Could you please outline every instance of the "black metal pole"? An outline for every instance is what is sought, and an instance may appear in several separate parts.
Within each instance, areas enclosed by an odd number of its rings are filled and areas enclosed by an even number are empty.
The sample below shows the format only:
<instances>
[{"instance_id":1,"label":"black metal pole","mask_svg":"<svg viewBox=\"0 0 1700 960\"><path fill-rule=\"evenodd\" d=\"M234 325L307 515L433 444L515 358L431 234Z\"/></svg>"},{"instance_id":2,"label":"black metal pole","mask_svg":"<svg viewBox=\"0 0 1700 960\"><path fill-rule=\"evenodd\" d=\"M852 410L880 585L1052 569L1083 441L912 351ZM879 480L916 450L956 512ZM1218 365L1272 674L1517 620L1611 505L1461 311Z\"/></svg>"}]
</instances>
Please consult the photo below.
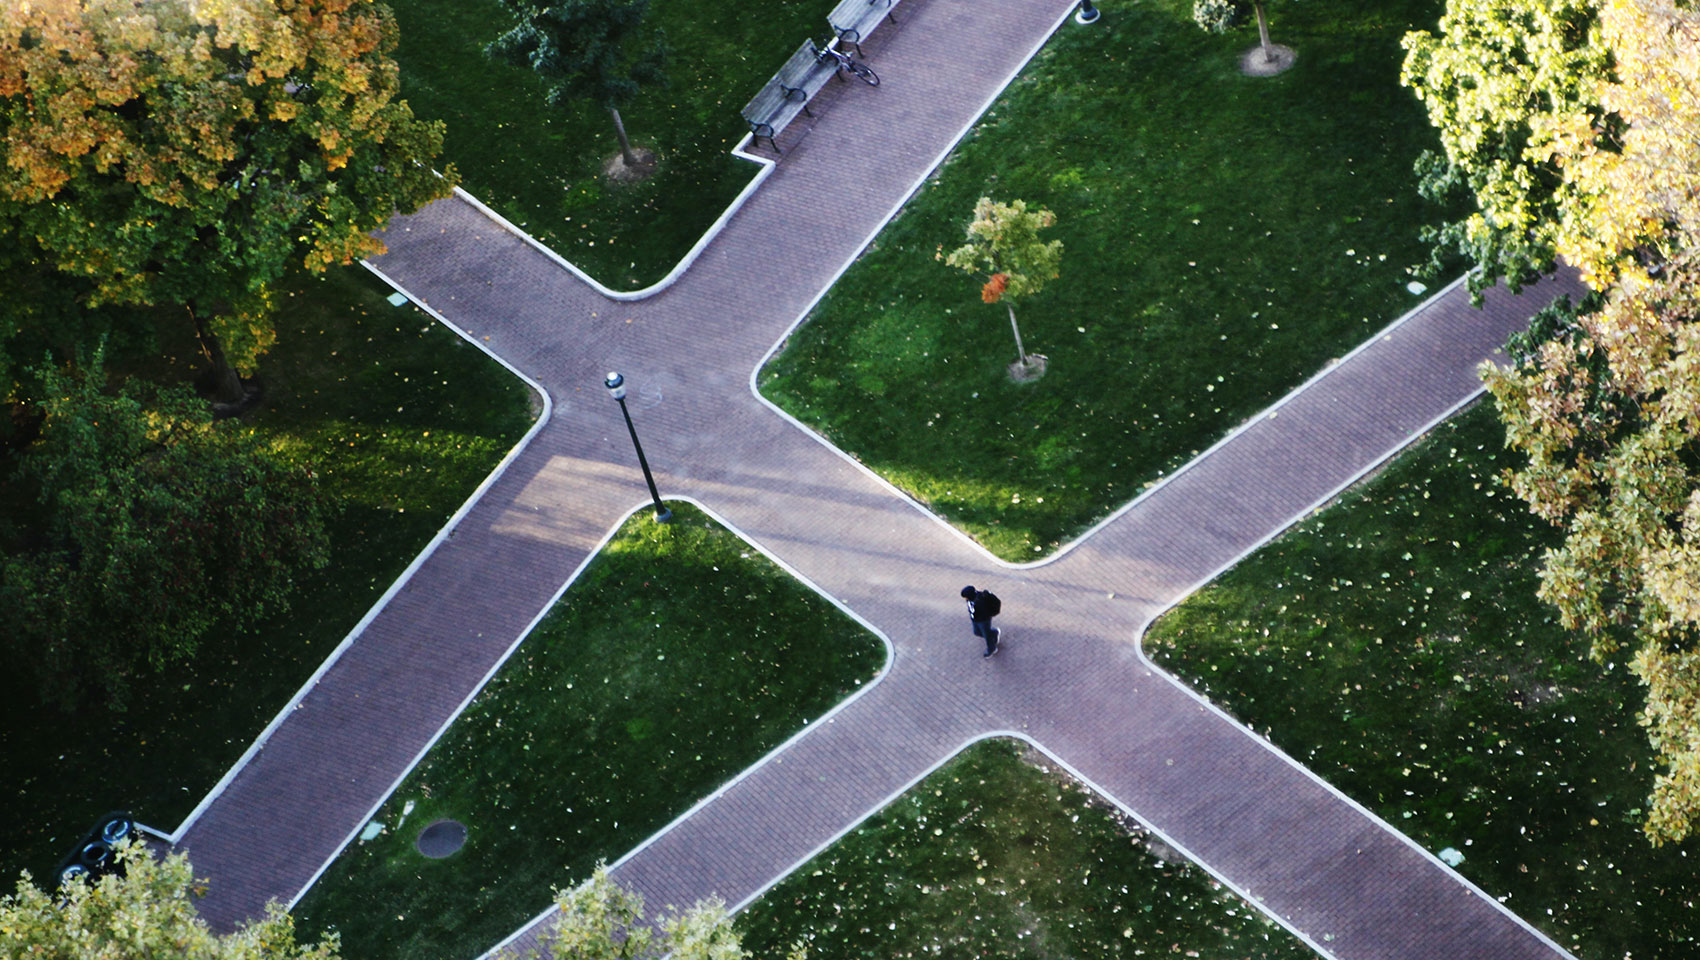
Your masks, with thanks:
<instances>
[{"instance_id":1,"label":"black metal pole","mask_svg":"<svg viewBox=\"0 0 1700 960\"><path fill-rule=\"evenodd\" d=\"M1075 17L1077 22L1083 24L1089 24L1094 22L1099 19L1100 13L1094 6L1091 0L1081 0L1080 5Z\"/></svg>"},{"instance_id":2,"label":"black metal pole","mask_svg":"<svg viewBox=\"0 0 1700 960\"><path fill-rule=\"evenodd\" d=\"M653 501L655 522L667 523L671 518L671 510L663 505L651 472L637 435L624 398L620 396L617 400L624 417L643 474Z\"/></svg>"}]
</instances>

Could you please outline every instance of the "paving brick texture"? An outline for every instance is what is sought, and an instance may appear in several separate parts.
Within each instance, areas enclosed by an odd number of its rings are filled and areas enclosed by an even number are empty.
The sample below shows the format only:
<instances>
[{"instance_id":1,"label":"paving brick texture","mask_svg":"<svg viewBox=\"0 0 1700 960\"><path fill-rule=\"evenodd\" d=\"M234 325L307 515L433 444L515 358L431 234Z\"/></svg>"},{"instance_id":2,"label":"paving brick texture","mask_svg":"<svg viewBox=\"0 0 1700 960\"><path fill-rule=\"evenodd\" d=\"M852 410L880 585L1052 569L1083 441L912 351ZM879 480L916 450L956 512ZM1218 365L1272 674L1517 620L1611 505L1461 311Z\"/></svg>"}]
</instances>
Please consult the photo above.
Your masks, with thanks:
<instances>
[{"instance_id":1,"label":"paving brick texture","mask_svg":"<svg viewBox=\"0 0 1700 960\"><path fill-rule=\"evenodd\" d=\"M1073 6L1058 0L916 0L866 48L884 84L837 88L808 127L787 132L781 165L676 285L642 302L612 303L464 202L449 199L391 223L381 270L543 385L555 401L550 421L184 835L179 845L212 884L202 912L221 929L257 914L268 899L291 900L333 857L606 533L647 496L602 373L617 368L632 382L631 406L662 493L696 497L890 637L896 654L888 677L620 862L615 874L657 906L686 905L711 894L740 905L975 738L1002 731L1028 735L1328 955L1346 958L1534 958L1566 955L1397 833L1147 663L1137 638L1153 617L1404 445L1480 390L1474 369L1557 292L1579 289L1569 274L1514 296L1496 289L1478 311L1454 288L1376 338L1052 561L1019 569L1000 564L823 442L762 405L748 389L753 368ZM956 594L971 581L1003 596L1010 638L997 659L982 660Z\"/></svg>"}]
</instances>

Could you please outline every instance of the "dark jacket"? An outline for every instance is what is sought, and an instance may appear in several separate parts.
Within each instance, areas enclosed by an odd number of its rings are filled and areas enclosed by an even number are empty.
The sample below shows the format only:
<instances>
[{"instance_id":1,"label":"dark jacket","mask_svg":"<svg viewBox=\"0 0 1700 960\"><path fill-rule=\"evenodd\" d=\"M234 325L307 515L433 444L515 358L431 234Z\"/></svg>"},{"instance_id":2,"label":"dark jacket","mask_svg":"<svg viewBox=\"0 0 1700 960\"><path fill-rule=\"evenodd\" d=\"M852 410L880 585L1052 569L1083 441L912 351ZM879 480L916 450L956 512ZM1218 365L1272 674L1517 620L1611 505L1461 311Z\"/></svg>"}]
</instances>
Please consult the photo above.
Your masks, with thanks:
<instances>
[{"instance_id":1,"label":"dark jacket","mask_svg":"<svg viewBox=\"0 0 1700 960\"><path fill-rule=\"evenodd\" d=\"M971 621L988 622L1001 611L1001 601L991 591L977 590L972 598L965 598Z\"/></svg>"}]
</instances>

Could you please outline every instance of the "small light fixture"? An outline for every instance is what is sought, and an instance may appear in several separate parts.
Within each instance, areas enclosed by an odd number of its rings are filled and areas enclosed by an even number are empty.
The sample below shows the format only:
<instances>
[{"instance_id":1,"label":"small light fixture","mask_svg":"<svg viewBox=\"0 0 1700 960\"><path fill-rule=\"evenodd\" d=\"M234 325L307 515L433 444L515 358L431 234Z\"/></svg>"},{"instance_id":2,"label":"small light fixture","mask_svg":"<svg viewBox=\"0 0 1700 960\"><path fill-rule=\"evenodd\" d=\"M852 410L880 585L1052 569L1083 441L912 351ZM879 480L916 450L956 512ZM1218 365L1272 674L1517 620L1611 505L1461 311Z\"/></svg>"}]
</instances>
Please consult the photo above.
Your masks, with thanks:
<instances>
[{"instance_id":1,"label":"small light fixture","mask_svg":"<svg viewBox=\"0 0 1700 960\"><path fill-rule=\"evenodd\" d=\"M627 390L623 376L619 373L610 371L605 379L604 384L611 396L619 405L626 424L644 477L652 498L655 522L667 523L671 518L671 512L662 502L645 456L637 436L634 425L625 401Z\"/></svg>"}]
</instances>

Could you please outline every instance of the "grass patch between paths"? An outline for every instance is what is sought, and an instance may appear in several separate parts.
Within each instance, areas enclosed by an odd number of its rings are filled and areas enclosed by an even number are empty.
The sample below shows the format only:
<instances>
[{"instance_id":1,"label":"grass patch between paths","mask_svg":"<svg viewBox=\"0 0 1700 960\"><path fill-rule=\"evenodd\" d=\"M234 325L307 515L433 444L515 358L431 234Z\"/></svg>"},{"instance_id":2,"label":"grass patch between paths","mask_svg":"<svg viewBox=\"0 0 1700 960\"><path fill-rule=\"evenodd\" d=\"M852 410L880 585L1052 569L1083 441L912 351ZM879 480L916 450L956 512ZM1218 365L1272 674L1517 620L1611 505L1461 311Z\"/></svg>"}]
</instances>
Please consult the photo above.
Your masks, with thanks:
<instances>
[{"instance_id":1,"label":"grass patch between paths","mask_svg":"<svg viewBox=\"0 0 1700 960\"><path fill-rule=\"evenodd\" d=\"M653 0L646 20L662 29L673 49L667 87L645 90L621 113L635 145L655 150L660 161L657 173L644 183L614 183L602 175L602 163L619 151L607 112L585 102L563 110L546 105L542 85L532 72L485 58L482 48L506 29L508 21L498 0L411 0L393 5L401 32L402 93L420 117L446 121L447 129L441 163L455 163L469 192L611 289L636 290L657 282L688 252L759 169L728 153L748 130L738 112L805 37L825 35L829 0Z\"/></svg>"},{"instance_id":2,"label":"grass patch between paths","mask_svg":"<svg viewBox=\"0 0 1700 960\"><path fill-rule=\"evenodd\" d=\"M1535 595L1539 557L1559 538L1492 478L1511 462L1492 404L1482 404L1455 419L1327 510L1260 550L1156 623L1145 640L1152 657L1433 853L1451 846L1466 857L1456 869L1584 960L1682 960L1696 955L1700 922L1693 905L1700 892L1691 844L1651 848L1639 830L1654 771L1651 751L1635 719L1644 697L1622 662L1603 668L1587 659L1587 641L1563 630Z\"/></svg>"},{"instance_id":3,"label":"grass patch between paths","mask_svg":"<svg viewBox=\"0 0 1700 960\"><path fill-rule=\"evenodd\" d=\"M41 881L101 812L123 808L160 830L175 827L530 426L529 390L491 359L414 307L393 307L383 299L390 289L361 268L349 267L279 285L278 347L261 361L267 399L245 422L290 456L313 464L329 499L341 508L329 527L332 560L326 569L305 574L288 613L270 618L246 636L210 631L193 661L138 680L131 709L119 714L92 700L74 714L40 706L28 670L0 674L0 756L5 758L0 799L0 865L9 877L26 867ZM192 343L164 343L152 357L113 358L109 367L163 381L190 380L199 362ZM9 484L13 465L0 456L0 476Z\"/></svg>"},{"instance_id":4,"label":"grass patch between paths","mask_svg":"<svg viewBox=\"0 0 1700 960\"><path fill-rule=\"evenodd\" d=\"M758 957L779 957L793 940L804 938L815 958L898 957L983 958L1181 956L1240 960L1315 957L1301 942L1190 864L1171 864L1152 854L1139 827L1062 773L1033 765L1018 742L995 740L974 745L763 895L737 919L746 946Z\"/></svg>"},{"instance_id":5,"label":"grass patch between paths","mask_svg":"<svg viewBox=\"0 0 1700 960\"><path fill-rule=\"evenodd\" d=\"M946 164L835 287L761 376L763 393L1008 560L1033 560L1075 535L1415 304L1404 285L1427 255L1416 228L1437 214L1416 197L1411 163L1433 137L1419 104L1398 83L1401 34L1434 21L1441 6L1433 0L1380 0L1354 5L1289 4L1278 10L1275 38L1299 51L1297 66L1276 78L1243 78L1235 65L1256 34L1206 35L1191 20L1188 0L1154 0L1116 8L1092 29L1065 26L1003 94ZM1049 375L1034 383L1012 384L1004 371L1016 353L1003 306L980 303L979 282L934 260L957 245L980 195L1050 208L1059 220L1044 236L1065 241L1060 279L1016 309L1028 350L1049 356Z\"/></svg>"},{"instance_id":6,"label":"grass patch between paths","mask_svg":"<svg viewBox=\"0 0 1700 960\"><path fill-rule=\"evenodd\" d=\"M633 516L376 816L396 828L345 851L295 909L307 942L331 927L341 931L345 955L376 959L475 957L550 904L551 890L588 876L597 859L615 860L874 676L884 659L883 645L856 622L692 506L673 503L674 521L657 526L644 510ZM427 860L413 847L420 829L440 818L458 819L469 828L466 847L447 859Z\"/></svg>"}]
</instances>

